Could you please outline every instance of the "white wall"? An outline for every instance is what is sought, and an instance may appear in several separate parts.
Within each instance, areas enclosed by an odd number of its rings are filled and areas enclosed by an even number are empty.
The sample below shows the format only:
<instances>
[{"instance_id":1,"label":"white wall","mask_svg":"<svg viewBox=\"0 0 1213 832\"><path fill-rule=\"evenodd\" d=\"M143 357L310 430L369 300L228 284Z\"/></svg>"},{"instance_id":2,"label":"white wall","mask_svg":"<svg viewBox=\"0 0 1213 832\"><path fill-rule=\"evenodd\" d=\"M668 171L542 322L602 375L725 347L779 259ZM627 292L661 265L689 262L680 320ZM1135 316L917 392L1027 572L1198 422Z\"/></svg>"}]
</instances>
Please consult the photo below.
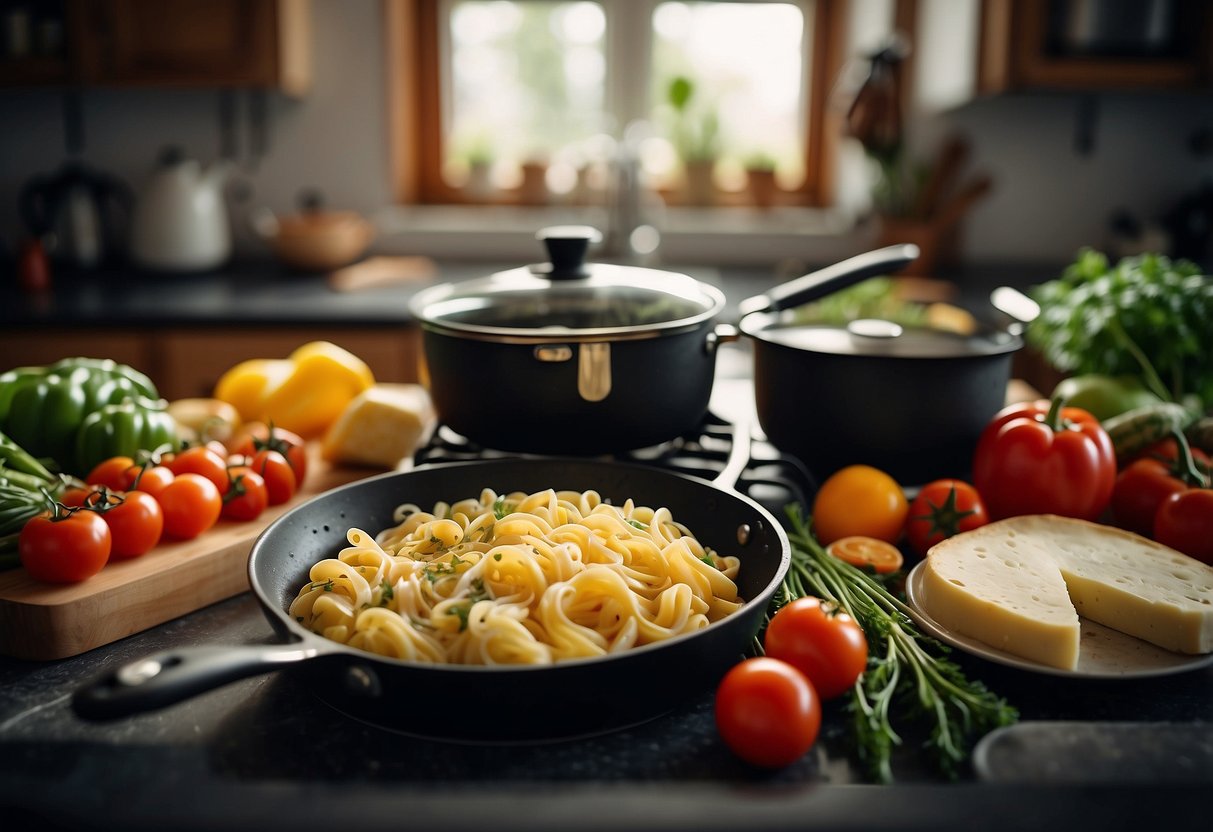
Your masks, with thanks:
<instances>
[{"instance_id":1,"label":"white wall","mask_svg":"<svg viewBox=\"0 0 1213 832\"><path fill-rule=\"evenodd\" d=\"M1160 214L1179 196L1213 174L1213 159L1195 160L1184 148L1186 137L1197 128L1213 129L1213 96L1101 95L1095 150L1084 157L1073 149L1076 97L1037 95L982 100L931 115L913 126L913 143L925 154L949 128L968 133L974 145L974 166L994 174L997 190L971 213L965 230L965 251L971 261L1066 261L1082 245L1103 245L1107 217L1115 208L1128 207L1148 217ZM301 187L320 187L333 205L371 212L390 203L380 4L375 0L313 0L314 88L304 101L272 96L269 155L247 176L255 191L250 204L288 210ZM138 185L150 170L161 146L176 143L204 161L214 160L220 147L215 92L111 90L86 94L86 161ZM16 201L19 187L31 174L55 170L65 157L59 96L47 91L0 91L0 232L11 246L17 232ZM864 0L879 13L888 0Z\"/></svg>"}]
</instances>

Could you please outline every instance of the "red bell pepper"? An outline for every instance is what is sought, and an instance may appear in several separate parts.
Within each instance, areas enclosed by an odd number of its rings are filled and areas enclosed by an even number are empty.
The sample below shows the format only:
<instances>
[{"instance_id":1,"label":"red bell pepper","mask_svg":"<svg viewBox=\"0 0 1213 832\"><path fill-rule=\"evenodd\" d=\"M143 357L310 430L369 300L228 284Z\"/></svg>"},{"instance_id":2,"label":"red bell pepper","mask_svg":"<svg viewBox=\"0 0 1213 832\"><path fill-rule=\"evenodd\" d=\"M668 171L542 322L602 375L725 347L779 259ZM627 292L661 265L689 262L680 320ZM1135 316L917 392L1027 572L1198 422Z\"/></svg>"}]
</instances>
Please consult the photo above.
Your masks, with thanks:
<instances>
[{"instance_id":1,"label":"red bell pepper","mask_svg":"<svg viewBox=\"0 0 1213 832\"><path fill-rule=\"evenodd\" d=\"M1048 513L1096 521L1109 503L1117 471L1113 443L1097 419L1085 410L1063 406L1063 399L1057 398L1050 402L1045 400L1008 406L998 413L984 429L975 450L973 466L973 483L984 500L991 519L1000 519L1011 516Z\"/></svg>"}]
</instances>

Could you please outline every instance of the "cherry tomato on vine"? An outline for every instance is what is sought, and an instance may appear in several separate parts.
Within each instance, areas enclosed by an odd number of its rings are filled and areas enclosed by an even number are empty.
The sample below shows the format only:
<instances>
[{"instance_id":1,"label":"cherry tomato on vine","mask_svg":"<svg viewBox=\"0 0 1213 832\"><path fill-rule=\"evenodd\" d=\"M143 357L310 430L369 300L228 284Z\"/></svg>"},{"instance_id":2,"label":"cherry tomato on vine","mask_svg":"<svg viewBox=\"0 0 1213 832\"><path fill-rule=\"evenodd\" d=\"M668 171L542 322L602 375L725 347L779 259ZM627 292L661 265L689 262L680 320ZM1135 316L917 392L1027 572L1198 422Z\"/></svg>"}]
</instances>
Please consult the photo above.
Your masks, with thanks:
<instances>
[{"instance_id":1,"label":"cherry tomato on vine","mask_svg":"<svg viewBox=\"0 0 1213 832\"><path fill-rule=\"evenodd\" d=\"M229 469L230 486L223 496L222 516L236 521L248 521L260 516L268 504L268 493L264 479L249 466L237 466Z\"/></svg>"},{"instance_id":2,"label":"cherry tomato on vine","mask_svg":"<svg viewBox=\"0 0 1213 832\"><path fill-rule=\"evenodd\" d=\"M23 526L18 538L18 546L21 563L31 577L41 581L56 583L73 583L82 581L100 572L110 557L112 542L109 527L97 513L82 509L75 509L67 511L46 512L32 518Z\"/></svg>"},{"instance_id":3,"label":"cherry tomato on vine","mask_svg":"<svg viewBox=\"0 0 1213 832\"><path fill-rule=\"evenodd\" d=\"M213 482L199 474L187 472L177 476L161 493L158 498L164 515L164 536L180 539L192 539L212 527L219 518L222 507L222 496Z\"/></svg>"},{"instance_id":4,"label":"cherry tomato on vine","mask_svg":"<svg viewBox=\"0 0 1213 832\"><path fill-rule=\"evenodd\" d=\"M264 478L268 494L269 505L278 505L289 501L297 491L297 479L293 468L281 453L267 448L259 451L247 464Z\"/></svg>"},{"instance_id":5,"label":"cherry tomato on vine","mask_svg":"<svg viewBox=\"0 0 1213 832\"><path fill-rule=\"evenodd\" d=\"M908 504L902 489L896 481L886 473L868 465L852 465L839 470L826 479L817 493L813 507L813 528L818 541L825 546L843 537L861 535L896 543L902 533L908 511Z\"/></svg>"},{"instance_id":6,"label":"cherry tomato on vine","mask_svg":"<svg viewBox=\"0 0 1213 832\"><path fill-rule=\"evenodd\" d=\"M1193 488L1166 497L1159 505L1154 524L1154 540L1207 564L1213 565L1213 490L1205 488Z\"/></svg>"},{"instance_id":7,"label":"cherry tomato on vine","mask_svg":"<svg viewBox=\"0 0 1213 832\"><path fill-rule=\"evenodd\" d=\"M149 464L142 466L135 466L132 470L133 476L130 477L130 481L125 491L139 491L157 497L163 490L175 477L174 473L165 465L155 465Z\"/></svg>"},{"instance_id":8,"label":"cherry tomato on vine","mask_svg":"<svg viewBox=\"0 0 1213 832\"><path fill-rule=\"evenodd\" d=\"M88 509L99 514L109 528L112 540L111 559L131 559L145 554L159 542L164 528L164 515L161 505L151 494L138 491L119 493L101 491L99 499L90 499L85 503Z\"/></svg>"},{"instance_id":9,"label":"cherry tomato on vine","mask_svg":"<svg viewBox=\"0 0 1213 832\"><path fill-rule=\"evenodd\" d=\"M307 451L305 441L296 433L260 422L244 424L228 446L230 453L250 457L254 457L258 451L266 448L277 451L284 456L295 473L297 486L301 487L305 479L308 466Z\"/></svg>"},{"instance_id":10,"label":"cherry tomato on vine","mask_svg":"<svg viewBox=\"0 0 1213 832\"><path fill-rule=\"evenodd\" d=\"M798 761L813 745L819 733L822 715L820 698L812 683L799 671L788 663L768 656L747 659L736 665L725 675L717 690L715 700L715 719L718 731L727 746L739 757L752 765L768 768L779 768Z\"/></svg>"},{"instance_id":11,"label":"cherry tomato on vine","mask_svg":"<svg viewBox=\"0 0 1213 832\"><path fill-rule=\"evenodd\" d=\"M172 473L178 477L185 473L193 473L204 477L212 482L221 494L225 493L229 484L225 457L218 454L212 449L204 445L189 447L168 459L165 464Z\"/></svg>"},{"instance_id":12,"label":"cherry tomato on vine","mask_svg":"<svg viewBox=\"0 0 1213 832\"><path fill-rule=\"evenodd\" d=\"M65 489L60 496L58 502L66 507L73 508L81 507L95 490L91 485L87 487L70 487Z\"/></svg>"},{"instance_id":13,"label":"cherry tomato on vine","mask_svg":"<svg viewBox=\"0 0 1213 832\"><path fill-rule=\"evenodd\" d=\"M86 477L85 482L90 485L103 485L113 490L125 490L129 484L128 470L136 465L132 457L124 456L114 456L100 462L92 468Z\"/></svg>"},{"instance_id":14,"label":"cherry tomato on vine","mask_svg":"<svg viewBox=\"0 0 1213 832\"><path fill-rule=\"evenodd\" d=\"M923 486L911 504L908 515L907 538L914 551L921 556L937 543L956 534L988 524L989 517L983 501L975 488L964 481L952 479L940 479Z\"/></svg>"},{"instance_id":15,"label":"cherry tomato on vine","mask_svg":"<svg viewBox=\"0 0 1213 832\"><path fill-rule=\"evenodd\" d=\"M805 675L823 700L834 699L849 690L867 667L868 647L864 631L850 615L812 596L804 596L781 607L771 619L764 635L764 649L767 656L786 662Z\"/></svg>"}]
</instances>

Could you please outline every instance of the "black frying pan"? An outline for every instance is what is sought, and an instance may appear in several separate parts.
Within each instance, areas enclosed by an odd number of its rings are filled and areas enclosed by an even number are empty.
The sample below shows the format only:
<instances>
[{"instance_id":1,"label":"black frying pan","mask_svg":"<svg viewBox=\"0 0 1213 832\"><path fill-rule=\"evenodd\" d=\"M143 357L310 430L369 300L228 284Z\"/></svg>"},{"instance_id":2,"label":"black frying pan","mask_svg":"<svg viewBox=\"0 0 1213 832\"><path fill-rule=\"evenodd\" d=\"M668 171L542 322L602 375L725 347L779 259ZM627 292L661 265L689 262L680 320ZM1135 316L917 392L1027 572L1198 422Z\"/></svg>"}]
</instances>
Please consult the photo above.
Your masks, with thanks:
<instances>
[{"instance_id":1,"label":"black frying pan","mask_svg":"<svg viewBox=\"0 0 1213 832\"><path fill-rule=\"evenodd\" d=\"M77 691L72 703L78 715L90 719L115 718L163 707L243 677L288 668L330 705L360 720L416 735L467 741L539 741L603 732L653 718L712 686L746 651L790 562L788 537L768 511L731 488L748 457L748 442L737 442L727 468L714 482L642 465L572 459L519 459L426 465L404 473L385 474L332 490L286 513L267 528L253 545L249 560L250 585L282 644L245 646L208 646L170 650L110 671ZM286 612L313 563L339 552L352 525L373 533L391 525L392 510L403 501L427 506L478 494L485 487L504 492L555 489L595 490L617 504L630 497L640 504L666 507L708 547L740 557L739 590L746 603L737 612L695 633L603 658L520 668L421 665L375 655L332 642L300 626Z\"/></svg>"}]
</instances>

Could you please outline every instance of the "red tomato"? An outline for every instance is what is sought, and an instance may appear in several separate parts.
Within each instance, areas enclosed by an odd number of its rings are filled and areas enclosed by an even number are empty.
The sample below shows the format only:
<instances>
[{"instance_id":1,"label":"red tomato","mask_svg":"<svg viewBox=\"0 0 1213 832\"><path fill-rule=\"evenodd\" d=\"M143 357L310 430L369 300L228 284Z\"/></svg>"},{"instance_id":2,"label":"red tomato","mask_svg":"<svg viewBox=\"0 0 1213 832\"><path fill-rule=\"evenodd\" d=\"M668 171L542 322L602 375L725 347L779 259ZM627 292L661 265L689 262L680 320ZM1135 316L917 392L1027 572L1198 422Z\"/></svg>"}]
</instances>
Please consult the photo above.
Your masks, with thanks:
<instances>
[{"instance_id":1,"label":"red tomato","mask_svg":"<svg viewBox=\"0 0 1213 832\"><path fill-rule=\"evenodd\" d=\"M230 485L223 497L222 516L233 520L248 521L260 516L268 504L268 493L264 479L251 468L244 466L237 466L229 469Z\"/></svg>"},{"instance_id":2,"label":"red tomato","mask_svg":"<svg viewBox=\"0 0 1213 832\"><path fill-rule=\"evenodd\" d=\"M1177 441L1174 437L1159 441L1150 446L1136 458L1150 458L1164 461L1174 461L1181 457ZM1213 468L1213 462L1207 454L1199 448L1189 446L1190 452L1199 471L1207 476Z\"/></svg>"},{"instance_id":3,"label":"red tomato","mask_svg":"<svg viewBox=\"0 0 1213 832\"><path fill-rule=\"evenodd\" d=\"M101 500L88 502L88 508L99 513L109 528L112 540L111 559L128 559L144 555L159 542L164 528L164 515L161 506L153 496L145 492L133 491L124 493L105 492Z\"/></svg>"},{"instance_id":4,"label":"red tomato","mask_svg":"<svg viewBox=\"0 0 1213 832\"><path fill-rule=\"evenodd\" d=\"M764 649L767 656L787 662L805 675L823 700L834 699L852 688L867 667L868 647L864 631L850 615L814 597L805 596L782 606L769 622L764 637Z\"/></svg>"},{"instance_id":5,"label":"red tomato","mask_svg":"<svg viewBox=\"0 0 1213 832\"><path fill-rule=\"evenodd\" d=\"M1116 478L1111 501L1111 507L1113 518L1118 526L1145 536L1152 536L1159 505L1170 495L1188 490L1188 484L1172 475L1172 471L1165 462L1150 458L1141 458L1129 464Z\"/></svg>"},{"instance_id":6,"label":"red tomato","mask_svg":"<svg viewBox=\"0 0 1213 832\"><path fill-rule=\"evenodd\" d=\"M260 422L246 423L228 445L230 453L254 457L259 450L266 449L276 450L285 457L296 475L297 485L301 487L305 479L308 465L306 445L303 439L297 434L278 427L272 427Z\"/></svg>"},{"instance_id":7,"label":"red tomato","mask_svg":"<svg viewBox=\"0 0 1213 832\"><path fill-rule=\"evenodd\" d=\"M89 497L95 490L91 487L69 487L61 494L58 502L66 507L73 508L82 506Z\"/></svg>"},{"instance_id":8,"label":"red tomato","mask_svg":"<svg viewBox=\"0 0 1213 832\"><path fill-rule=\"evenodd\" d=\"M278 505L289 501L294 495L297 489L297 480L294 470L286 459L279 451L264 449L257 452L248 465L264 479L268 494L269 505Z\"/></svg>"},{"instance_id":9,"label":"red tomato","mask_svg":"<svg viewBox=\"0 0 1213 832\"><path fill-rule=\"evenodd\" d=\"M135 465L134 460L127 456L115 456L98 463L85 478L85 482L90 485L103 485L113 490L126 490L129 484L128 470Z\"/></svg>"},{"instance_id":10,"label":"red tomato","mask_svg":"<svg viewBox=\"0 0 1213 832\"><path fill-rule=\"evenodd\" d=\"M57 583L73 583L82 581L98 573L109 560L112 543L110 530L104 520L95 512L77 509L66 512L47 512L32 518L23 526L19 535L18 548L22 564L31 577L41 581Z\"/></svg>"},{"instance_id":11,"label":"red tomato","mask_svg":"<svg viewBox=\"0 0 1213 832\"><path fill-rule=\"evenodd\" d=\"M940 479L924 485L910 505L907 535L910 545L917 554L924 556L931 546L958 533L980 527L989 522L989 517L981 497L973 486L963 481L951 479Z\"/></svg>"},{"instance_id":12,"label":"red tomato","mask_svg":"<svg viewBox=\"0 0 1213 832\"><path fill-rule=\"evenodd\" d=\"M1118 467L1112 442L1095 417L1083 409L1061 407L1060 400L1042 401L1007 406L984 429L974 453L973 482L993 520L1019 515L1048 513L1095 521L1109 504Z\"/></svg>"},{"instance_id":13,"label":"red tomato","mask_svg":"<svg viewBox=\"0 0 1213 832\"><path fill-rule=\"evenodd\" d=\"M787 663L770 657L758 657L745 660L733 667L725 676L717 689L715 701L715 719L718 731L725 743L738 757L755 766L777 768L789 765L802 757L813 746L819 732L822 714L820 700L812 684L803 674Z\"/></svg>"},{"instance_id":14,"label":"red tomato","mask_svg":"<svg viewBox=\"0 0 1213 832\"><path fill-rule=\"evenodd\" d=\"M225 457L218 454L212 449L206 446L194 446L179 453L168 459L165 464L174 475L178 477L185 473L192 473L200 475L211 481L222 494L226 492L229 482Z\"/></svg>"},{"instance_id":15,"label":"red tomato","mask_svg":"<svg viewBox=\"0 0 1213 832\"><path fill-rule=\"evenodd\" d=\"M1172 494L1164 499L1159 506L1153 528L1155 540L1207 564L1213 565L1213 490L1198 488Z\"/></svg>"},{"instance_id":16,"label":"red tomato","mask_svg":"<svg viewBox=\"0 0 1213 832\"><path fill-rule=\"evenodd\" d=\"M136 466L132 471L133 475L125 491L139 491L157 497L163 490L175 477L174 473L167 467L163 465L153 465L149 464L144 466Z\"/></svg>"},{"instance_id":17,"label":"red tomato","mask_svg":"<svg viewBox=\"0 0 1213 832\"><path fill-rule=\"evenodd\" d=\"M219 518L222 507L222 496L213 482L199 474L187 472L177 476L161 493L158 498L164 515L164 536L182 539L191 539L211 528Z\"/></svg>"}]
</instances>

